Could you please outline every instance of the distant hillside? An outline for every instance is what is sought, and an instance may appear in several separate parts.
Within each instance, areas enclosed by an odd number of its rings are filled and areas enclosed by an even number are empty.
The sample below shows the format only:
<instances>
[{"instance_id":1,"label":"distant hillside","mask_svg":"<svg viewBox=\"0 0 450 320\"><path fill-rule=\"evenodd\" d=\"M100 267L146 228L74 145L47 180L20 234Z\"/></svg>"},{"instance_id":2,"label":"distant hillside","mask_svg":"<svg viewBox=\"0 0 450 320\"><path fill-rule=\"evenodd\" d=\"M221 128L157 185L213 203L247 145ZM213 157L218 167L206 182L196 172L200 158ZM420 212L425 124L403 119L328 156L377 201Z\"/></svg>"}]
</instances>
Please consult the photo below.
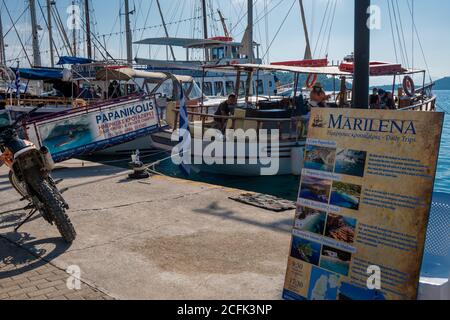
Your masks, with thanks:
<instances>
[{"instance_id":1,"label":"distant hillside","mask_svg":"<svg viewBox=\"0 0 450 320\"><path fill-rule=\"evenodd\" d=\"M340 81L337 77L336 79L330 78L324 75L319 75L316 82L320 82L326 91L333 91L335 88L337 92L340 88ZM277 72L276 75L280 81L283 85L289 84L294 82L293 74L291 73L281 72ZM306 75L300 75L299 82L299 87L304 87L308 76ZM347 83L347 88L351 88L351 83Z\"/></svg>"},{"instance_id":2,"label":"distant hillside","mask_svg":"<svg viewBox=\"0 0 450 320\"><path fill-rule=\"evenodd\" d=\"M446 77L435 81L434 90L450 90L450 77ZM371 88L375 88L374 87L388 91L392 91L392 83L391 85L375 86ZM422 86L420 83L420 85L416 83L416 88ZM396 88L399 86L401 85L397 85Z\"/></svg>"},{"instance_id":3,"label":"distant hillside","mask_svg":"<svg viewBox=\"0 0 450 320\"><path fill-rule=\"evenodd\" d=\"M434 89L437 90L450 90L450 77L446 77L436 81L435 84Z\"/></svg>"}]
</instances>

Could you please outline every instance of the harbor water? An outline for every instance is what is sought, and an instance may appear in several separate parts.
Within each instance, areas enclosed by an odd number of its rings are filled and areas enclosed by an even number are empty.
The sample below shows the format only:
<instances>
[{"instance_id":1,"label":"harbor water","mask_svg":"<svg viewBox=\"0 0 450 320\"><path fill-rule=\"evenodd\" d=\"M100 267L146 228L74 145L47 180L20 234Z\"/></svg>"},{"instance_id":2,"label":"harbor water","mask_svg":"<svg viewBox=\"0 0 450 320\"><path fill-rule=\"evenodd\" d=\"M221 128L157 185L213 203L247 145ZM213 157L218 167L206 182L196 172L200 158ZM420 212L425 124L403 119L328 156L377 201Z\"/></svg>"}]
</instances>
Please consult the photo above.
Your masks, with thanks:
<instances>
[{"instance_id":1,"label":"harbor water","mask_svg":"<svg viewBox=\"0 0 450 320\"><path fill-rule=\"evenodd\" d=\"M299 177L290 176L243 177L235 176L217 175L209 173L192 173L188 176L184 175L170 160L163 162L156 167L157 171L169 176L219 185L227 187L273 195L282 198L295 201L298 195L299 183ZM442 137L438 167L435 185L435 192L441 192L450 194L450 91L435 91L439 111L445 111L446 115ZM121 167L128 167L128 162L131 158L115 159L100 157L88 157L89 160ZM145 163L151 163L166 158L169 154L161 152L152 156L147 156L142 159Z\"/></svg>"}]
</instances>

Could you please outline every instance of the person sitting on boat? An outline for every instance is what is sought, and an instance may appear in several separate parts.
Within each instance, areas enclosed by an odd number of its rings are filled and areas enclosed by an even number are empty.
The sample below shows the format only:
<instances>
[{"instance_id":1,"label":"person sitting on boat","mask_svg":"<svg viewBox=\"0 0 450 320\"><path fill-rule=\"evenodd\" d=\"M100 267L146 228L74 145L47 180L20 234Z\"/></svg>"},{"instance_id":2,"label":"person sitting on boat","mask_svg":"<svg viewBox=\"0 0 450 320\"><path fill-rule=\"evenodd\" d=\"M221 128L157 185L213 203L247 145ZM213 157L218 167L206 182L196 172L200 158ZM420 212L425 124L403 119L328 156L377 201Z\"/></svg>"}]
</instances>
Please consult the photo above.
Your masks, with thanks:
<instances>
[{"instance_id":1,"label":"person sitting on boat","mask_svg":"<svg viewBox=\"0 0 450 320\"><path fill-rule=\"evenodd\" d=\"M310 104L314 107L324 107L328 106L326 104L330 97L326 94L321 83L317 82L317 83L313 85L311 94L310 95Z\"/></svg>"},{"instance_id":2,"label":"person sitting on boat","mask_svg":"<svg viewBox=\"0 0 450 320\"><path fill-rule=\"evenodd\" d=\"M370 95L369 100L370 105L370 109L380 109L380 102L381 104L380 98L379 91L376 87L375 89L374 87L372 95Z\"/></svg>"},{"instance_id":3,"label":"person sitting on boat","mask_svg":"<svg viewBox=\"0 0 450 320\"><path fill-rule=\"evenodd\" d=\"M385 109L390 110L395 110L396 108L396 106L394 98L392 93L390 92L386 92L385 99Z\"/></svg>"},{"instance_id":4,"label":"person sitting on boat","mask_svg":"<svg viewBox=\"0 0 450 320\"><path fill-rule=\"evenodd\" d=\"M216 112L215 113L216 116L230 116L231 114L231 108L234 108L237 104L237 96L235 93L231 93L228 97L228 99L220 104ZM214 119L216 123L216 127L222 131L224 131L227 121L227 119L221 118L214 118Z\"/></svg>"}]
</instances>

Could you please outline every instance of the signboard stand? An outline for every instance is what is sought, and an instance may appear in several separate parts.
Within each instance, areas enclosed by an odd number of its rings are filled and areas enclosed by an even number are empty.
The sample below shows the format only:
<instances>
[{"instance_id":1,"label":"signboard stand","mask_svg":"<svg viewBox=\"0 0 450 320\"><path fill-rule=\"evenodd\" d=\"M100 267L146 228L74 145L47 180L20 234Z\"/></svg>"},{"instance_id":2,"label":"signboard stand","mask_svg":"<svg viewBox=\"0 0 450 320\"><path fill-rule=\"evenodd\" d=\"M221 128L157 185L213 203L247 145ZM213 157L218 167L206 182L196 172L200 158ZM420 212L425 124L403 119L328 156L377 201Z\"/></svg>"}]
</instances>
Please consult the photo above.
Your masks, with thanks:
<instances>
[{"instance_id":1,"label":"signboard stand","mask_svg":"<svg viewBox=\"0 0 450 320\"><path fill-rule=\"evenodd\" d=\"M283 295L283 299L306 300L406 300L416 299L432 196L444 115L436 112L407 112L376 110L332 109L314 108L312 112L305 155L305 162L301 180L291 246Z\"/></svg>"}]
</instances>

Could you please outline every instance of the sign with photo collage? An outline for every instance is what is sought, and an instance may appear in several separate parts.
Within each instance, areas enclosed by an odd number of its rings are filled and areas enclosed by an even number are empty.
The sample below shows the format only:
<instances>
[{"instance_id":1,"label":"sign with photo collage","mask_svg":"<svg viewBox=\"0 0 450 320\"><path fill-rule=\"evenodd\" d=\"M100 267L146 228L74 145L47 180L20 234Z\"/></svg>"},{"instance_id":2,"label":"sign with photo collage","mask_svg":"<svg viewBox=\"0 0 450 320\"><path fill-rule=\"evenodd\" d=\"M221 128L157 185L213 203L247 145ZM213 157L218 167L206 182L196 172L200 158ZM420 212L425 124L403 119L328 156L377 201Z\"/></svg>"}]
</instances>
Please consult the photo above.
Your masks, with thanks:
<instances>
[{"instance_id":1,"label":"sign with photo collage","mask_svg":"<svg viewBox=\"0 0 450 320\"><path fill-rule=\"evenodd\" d=\"M436 112L409 112L378 110L334 109L313 108L311 115L304 161L283 296L286 300L405 300L416 299L438 157L444 114Z\"/></svg>"}]
</instances>

